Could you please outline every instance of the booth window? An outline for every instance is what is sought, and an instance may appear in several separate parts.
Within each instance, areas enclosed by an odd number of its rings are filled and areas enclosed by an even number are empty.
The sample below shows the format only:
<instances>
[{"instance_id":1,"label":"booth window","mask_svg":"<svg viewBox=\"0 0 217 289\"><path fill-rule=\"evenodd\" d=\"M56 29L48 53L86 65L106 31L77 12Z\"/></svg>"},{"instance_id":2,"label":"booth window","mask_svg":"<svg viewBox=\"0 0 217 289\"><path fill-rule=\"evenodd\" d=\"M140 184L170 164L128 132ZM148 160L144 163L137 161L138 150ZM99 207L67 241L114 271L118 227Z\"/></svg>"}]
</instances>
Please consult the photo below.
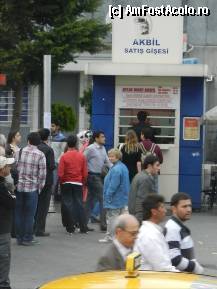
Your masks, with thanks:
<instances>
[{"instance_id":1,"label":"booth window","mask_svg":"<svg viewBox=\"0 0 217 289\"><path fill-rule=\"evenodd\" d=\"M175 144L175 124L176 118L175 113L175 109L149 109L145 110L148 114L148 120L152 128L154 128L155 134L156 143L161 144ZM118 137L119 143L123 143L125 138L126 132L132 128L133 124L137 122L137 113L142 109L126 109L124 108L119 110L119 120Z\"/></svg>"}]
</instances>

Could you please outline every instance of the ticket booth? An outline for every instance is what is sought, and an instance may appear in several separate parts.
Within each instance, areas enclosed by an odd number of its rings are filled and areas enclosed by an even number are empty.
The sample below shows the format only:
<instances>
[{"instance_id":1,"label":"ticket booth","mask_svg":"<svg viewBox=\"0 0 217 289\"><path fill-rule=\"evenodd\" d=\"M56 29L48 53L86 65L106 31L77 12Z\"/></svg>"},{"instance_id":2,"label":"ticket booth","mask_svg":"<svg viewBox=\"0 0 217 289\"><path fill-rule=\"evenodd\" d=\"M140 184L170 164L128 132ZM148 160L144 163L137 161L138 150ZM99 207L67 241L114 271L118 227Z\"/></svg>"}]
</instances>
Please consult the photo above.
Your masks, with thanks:
<instances>
[{"instance_id":1,"label":"ticket booth","mask_svg":"<svg viewBox=\"0 0 217 289\"><path fill-rule=\"evenodd\" d=\"M150 24L149 34L143 36L138 28L138 19L124 17L122 20L116 19L113 23L113 55L112 62L94 63L89 63L87 67L87 73L93 76L93 97L92 128L96 130L101 129L106 133L108 149L124 142L125 134L136 119L137 111L144 110L148 112L151 124L155 131L156 142L160 145L163 152L164 159L159 180L159 192L169 201L172 195L178 191L187 192L192 196L194 208L200 208L201 200L201 191L203 152L203 130L200 124L200 119L204 111L204 80L207 75L207 66L198 64L194 65L182 64L182 18L158 17L150 17L146 19ZM169 28L172 41L168 41L168 34L164 32ZM123 34L123 31L128 31L128 34ZM156 53L149 53L157 49Z\"/></svg>"}]
</instances>

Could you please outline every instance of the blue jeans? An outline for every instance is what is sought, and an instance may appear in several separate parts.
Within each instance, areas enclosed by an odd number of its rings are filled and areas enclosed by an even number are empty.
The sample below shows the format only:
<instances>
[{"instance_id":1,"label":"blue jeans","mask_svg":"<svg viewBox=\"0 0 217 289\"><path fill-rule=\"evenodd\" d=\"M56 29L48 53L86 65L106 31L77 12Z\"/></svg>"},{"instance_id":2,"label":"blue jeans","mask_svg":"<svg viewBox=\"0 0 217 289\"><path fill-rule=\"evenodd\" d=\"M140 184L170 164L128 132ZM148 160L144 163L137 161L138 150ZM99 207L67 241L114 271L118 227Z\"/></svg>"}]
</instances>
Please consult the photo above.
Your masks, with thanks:
<instances>
[{"instance_id":1,"label":"blue jeans","mask_svg":"<svg viewBox=\"0 0 217 289\"><path fill-rule=\"evenodd\" d=\"M17 240L18 242L27 241L32 241L33 239L33 233L34 219L36 212L38 200L38 191L30 192L18 192L17 190L16 199L15 219Z\"/></svg>"}]
</instances>

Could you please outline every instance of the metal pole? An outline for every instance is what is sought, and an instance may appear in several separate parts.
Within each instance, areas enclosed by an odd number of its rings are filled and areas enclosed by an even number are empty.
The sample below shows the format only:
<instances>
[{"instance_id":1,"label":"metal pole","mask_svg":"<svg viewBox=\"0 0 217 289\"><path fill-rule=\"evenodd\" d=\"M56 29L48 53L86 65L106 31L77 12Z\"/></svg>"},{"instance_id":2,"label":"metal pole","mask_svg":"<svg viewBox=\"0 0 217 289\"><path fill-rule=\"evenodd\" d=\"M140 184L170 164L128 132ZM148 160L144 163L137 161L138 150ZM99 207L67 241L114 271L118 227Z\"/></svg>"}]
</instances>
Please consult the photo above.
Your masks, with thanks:
<instances>
[{"instance_id":1,"label":"metal pole","mask_svg":"<svg viewBox=\"0 0 217 289\"><path fill-rule=\"evenodd\" d=\"M50 129L51 125L51 55L44 55L43 59L44 75L44 100L43 98L44 104L44 109L43 122L44 128L46 128Z\"/></svg>"}]
</instances>

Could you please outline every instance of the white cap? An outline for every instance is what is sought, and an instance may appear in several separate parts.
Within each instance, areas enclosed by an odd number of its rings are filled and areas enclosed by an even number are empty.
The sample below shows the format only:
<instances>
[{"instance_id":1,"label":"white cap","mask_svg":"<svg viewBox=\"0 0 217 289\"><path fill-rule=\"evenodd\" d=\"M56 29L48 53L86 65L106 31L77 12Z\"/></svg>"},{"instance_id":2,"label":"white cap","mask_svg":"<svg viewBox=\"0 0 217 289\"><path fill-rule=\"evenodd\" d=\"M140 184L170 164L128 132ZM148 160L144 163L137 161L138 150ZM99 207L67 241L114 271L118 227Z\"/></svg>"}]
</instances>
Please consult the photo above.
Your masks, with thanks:
<instances>
[{"instance_id":1,"label":"white cap","mask_svg":"<svg viewBox=\"0 0 217 289\"><path fill-rule=\"evenodd\" d=\"M4 168L6 165L10 165L14 163L15 161L15 159L13 158L7 158L3 156L0 156L0 169Z\"/></svg>"}]
</instances>

